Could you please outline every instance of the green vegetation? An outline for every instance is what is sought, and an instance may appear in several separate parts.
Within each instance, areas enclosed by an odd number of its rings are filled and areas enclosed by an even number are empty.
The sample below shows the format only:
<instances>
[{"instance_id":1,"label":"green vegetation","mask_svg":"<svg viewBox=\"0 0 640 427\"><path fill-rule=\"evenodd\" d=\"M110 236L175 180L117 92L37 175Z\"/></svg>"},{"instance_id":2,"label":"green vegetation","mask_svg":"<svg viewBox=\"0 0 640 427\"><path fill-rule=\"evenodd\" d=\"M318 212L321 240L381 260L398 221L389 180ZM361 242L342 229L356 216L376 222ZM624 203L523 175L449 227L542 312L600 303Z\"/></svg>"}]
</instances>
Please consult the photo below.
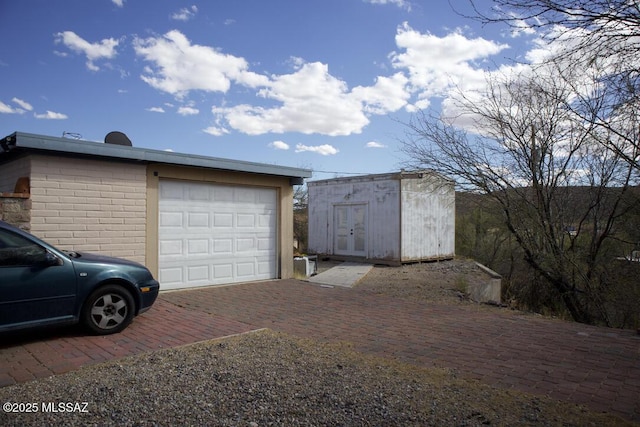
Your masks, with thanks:
<instances>
[{"instance_id":1,"label":"green vegetation","mask_svg":"<svg viewBox=\"0 0 640 427\"><path fill-rule=\"evenodd\" d=\"M640 328L640 260L631 258L634 251L640 250L640 188L636 187L626 194L621 205L624 209L611 231L603 240L600 251L594 260L588 260L594 234L599 232L593 226L573 227L563 226L566 232L558 236L559 242L556 246L561 251L555 255L565 264L564 272L572 282L585 312L585 317L591 319L590 323L621 328ZM503 275L503 301L520 309L567 318L573 317L564 304L559 289L526 262L524 252L506 225L500 207L490 197L465 192L456 194L456 254L475 259ZM571 214L577 217L581 207L589 197L589 188L574 188L564 197L573 203L566 203L566 212L558 217L566 219ZM608 189L614 193L618 189Z\"/></svg>"}]
</instances>

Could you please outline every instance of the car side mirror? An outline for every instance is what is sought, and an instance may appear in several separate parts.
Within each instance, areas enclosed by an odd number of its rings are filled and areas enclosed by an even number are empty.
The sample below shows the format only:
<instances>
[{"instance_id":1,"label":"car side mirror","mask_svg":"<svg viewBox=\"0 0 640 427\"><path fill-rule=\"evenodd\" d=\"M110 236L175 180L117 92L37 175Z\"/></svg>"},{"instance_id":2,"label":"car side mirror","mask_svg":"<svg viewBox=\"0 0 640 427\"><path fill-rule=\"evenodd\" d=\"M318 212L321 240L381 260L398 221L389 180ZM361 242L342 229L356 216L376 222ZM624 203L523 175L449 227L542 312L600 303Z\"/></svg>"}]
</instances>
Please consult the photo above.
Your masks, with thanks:
<instances>
[{"instance_id":1,"label":"car side mirror","mask_svg":"<svg viewBox=\"0 0 640 427\"><path fill-rule=\"evenodd\" d=\"M43 263L46 267L62 265L62 261L55 255L51 252L47 251L45 255L45 258Z\"/></svg>"}]
</instances>

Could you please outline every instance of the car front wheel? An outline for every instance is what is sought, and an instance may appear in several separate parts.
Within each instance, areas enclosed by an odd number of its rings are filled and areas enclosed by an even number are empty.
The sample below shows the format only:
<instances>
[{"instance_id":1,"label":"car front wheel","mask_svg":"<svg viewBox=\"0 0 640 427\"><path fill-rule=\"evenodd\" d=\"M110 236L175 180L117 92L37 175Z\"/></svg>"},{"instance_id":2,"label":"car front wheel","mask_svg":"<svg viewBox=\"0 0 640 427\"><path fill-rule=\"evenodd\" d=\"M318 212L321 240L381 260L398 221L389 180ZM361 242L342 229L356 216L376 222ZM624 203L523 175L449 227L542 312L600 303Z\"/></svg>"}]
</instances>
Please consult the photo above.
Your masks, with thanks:
<instances>
[{"instance_id":1,"label":"car front wheel","mask_svg":"<svg viewBox=\"0 0 640 427\"><path fill-rule=\"evenodd\" d=\"M107 285L98 289L91 294L84 305L81 315L82 323L91 331L96 334L103 335L120 332L130 324L133 318L134 312L134 302L130 292L121 286L115 285Z\"/></svg>"}]
</instances>

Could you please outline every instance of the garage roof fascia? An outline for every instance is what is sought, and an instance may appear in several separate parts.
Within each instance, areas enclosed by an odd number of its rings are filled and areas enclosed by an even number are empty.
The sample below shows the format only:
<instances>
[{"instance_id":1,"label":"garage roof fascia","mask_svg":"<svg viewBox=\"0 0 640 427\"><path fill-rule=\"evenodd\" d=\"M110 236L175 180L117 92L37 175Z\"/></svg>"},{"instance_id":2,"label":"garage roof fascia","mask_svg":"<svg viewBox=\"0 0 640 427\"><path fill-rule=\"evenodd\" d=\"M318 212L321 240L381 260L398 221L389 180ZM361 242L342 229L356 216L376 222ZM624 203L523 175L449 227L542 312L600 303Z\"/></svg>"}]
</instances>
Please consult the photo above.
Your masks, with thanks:
<instances>
[{"instance_id":1,"label":"garage roof fascia","mask_svg":"<svg viewBox=\"0 0 640 427\"><path fill-rule=\"evenodd\" d=\"M133 162L139 162L147 164L155 163L184 166L198 167L221 170L271 175L291 178L293 185L303 184L302 179L312 177L312 171L308 169L297 168L259 163L210 157L134 147L89 141L55 137L20 132L16 132L0 140L1 154L15 152L43 152L60 155L80 157L102 158Z\"/></svg>"}]
</instances>

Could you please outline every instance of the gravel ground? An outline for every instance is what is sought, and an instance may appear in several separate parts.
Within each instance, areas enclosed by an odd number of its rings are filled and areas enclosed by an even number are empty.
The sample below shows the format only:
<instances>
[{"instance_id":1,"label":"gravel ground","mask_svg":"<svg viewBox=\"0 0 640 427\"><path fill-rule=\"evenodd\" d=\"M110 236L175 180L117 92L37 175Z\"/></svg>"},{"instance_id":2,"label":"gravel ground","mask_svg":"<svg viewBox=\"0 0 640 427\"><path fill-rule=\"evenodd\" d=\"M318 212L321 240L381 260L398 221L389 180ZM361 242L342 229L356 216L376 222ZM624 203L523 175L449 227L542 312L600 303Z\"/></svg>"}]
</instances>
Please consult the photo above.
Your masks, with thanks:
<instances>
[{"instance_id":1,"label":"gravel ground","mask_svg":"<svg viewBox=\"0 0 640 427\"><path fill-rule=\"evenodd\" d=\"M466 259L454 259L445 261L409 264L395 267L391 266L376 265L356 286L361 289L365 289L375 292L401 298L408 298L436 303L455 304L468 304L473 302L468 299L465 293L466 286L476 282L483 283L487 281L487 275L477 265L474 261Z\"/></svg>"},{"instance_id":2,"label":"gravel ground","mask_svg":"<svg viewBox=\"0 0 640 427\"><path fill-rule=\"evenodd\" d=\"M0 389L0 402L34 402L37 413L0 413L0 426L94 425L135 426L178 425L248 426L425 426L478 426L487 425L510 426L603 426L626 425L622 420L589 412L578 406L493 388L457 377L455 372L437 369L422 369L356 353L346 344L323 344L266 330L258 332L150 353L90 367L55 377ZM70 409L87 412L43 412L52 401L56 405L67 402L73 404Z\"/></svg>"},{"instance_id":3,"label":"gravel ground","mask_svg":"<svg viewBox=\"0 0 640 427\"><path fill-rule=\"evenodd\" d=\"M0 389L0 402L15 402L14 409L35 411L31 413L8 413L0 410L0 426L100 425L131 426L200 425L223 426L483 426L602 426L633 425L612 416L590 412L582 407L545 398L495 388L457 376L455 371L421 368L357 353L347 343L329 344L306 340L267 330L136 356L84 368L66 374ZM418 264L400 267L376 267L357 285L370 291L387 293L403 298L415 298L454 304L470 304L461 291L465 282L483 279L473 263L456 260L440 263Z\"/></svg>"}]
</instances>

